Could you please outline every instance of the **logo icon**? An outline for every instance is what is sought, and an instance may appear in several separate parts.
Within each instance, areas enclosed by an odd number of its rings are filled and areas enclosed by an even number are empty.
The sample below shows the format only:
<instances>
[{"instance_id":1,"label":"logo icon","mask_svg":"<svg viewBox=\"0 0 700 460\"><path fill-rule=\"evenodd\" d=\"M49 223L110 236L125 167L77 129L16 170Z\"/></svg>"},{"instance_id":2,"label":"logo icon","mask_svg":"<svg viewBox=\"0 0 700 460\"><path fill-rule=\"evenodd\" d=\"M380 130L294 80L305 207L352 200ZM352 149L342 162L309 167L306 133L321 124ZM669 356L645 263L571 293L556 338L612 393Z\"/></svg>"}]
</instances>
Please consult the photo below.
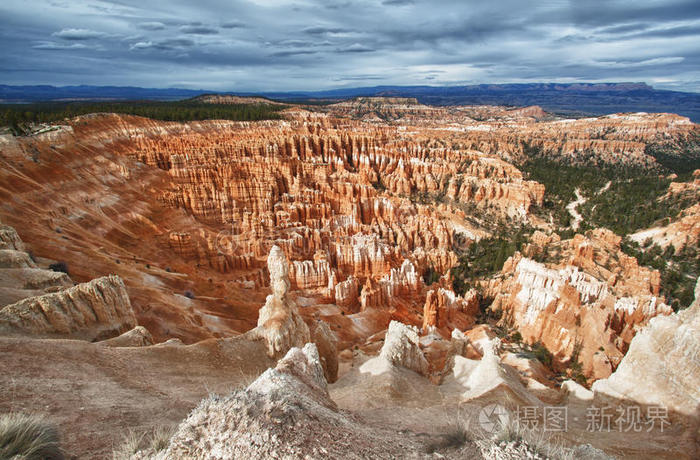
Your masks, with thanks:
<instances>
[{"instance_id":1,"label":"logo icon","mask_svg":"<svg viewBox=\"0 0 700 460\"><path fill-rule=\"evenodd\" d=\"M231 221L231 228L218 232L215 242L216 248L219 254L228 255L232 255L237 248L238 247L234 231L234 225Z\"/></svg>"},{"instance_id":2,"label":"logo icon","mask_svg":"<svg viewBox=\"0 0 700 460\"><path fill-rule=\"evenodd\" d=\"M482 430L490 434L494 433L499 427L504 425L508 422L509 414L505 407L498 404L491 404L482 408L479 413L478 418L479 424Z\"/></svg>"}]
</instances>

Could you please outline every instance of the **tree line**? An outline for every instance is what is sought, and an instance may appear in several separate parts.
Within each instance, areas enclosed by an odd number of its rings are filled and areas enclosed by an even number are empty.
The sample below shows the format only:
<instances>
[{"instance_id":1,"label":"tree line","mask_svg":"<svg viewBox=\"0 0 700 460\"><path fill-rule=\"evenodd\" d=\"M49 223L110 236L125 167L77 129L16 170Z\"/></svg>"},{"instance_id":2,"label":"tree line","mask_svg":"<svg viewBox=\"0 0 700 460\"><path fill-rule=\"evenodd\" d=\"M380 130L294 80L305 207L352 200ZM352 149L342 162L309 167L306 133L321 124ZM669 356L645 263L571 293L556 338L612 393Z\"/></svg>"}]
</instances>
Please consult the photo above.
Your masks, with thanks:
<instances>
[{"instance_id":1,"label":"tree line","mask_svg":"<svg viewBox=\"0 0 700 460\"><path fill-rule=\"evenodd\" d=\"M0 105L0 126L8 126L16 134L25 134L28 130L28 126L33 123L49 123L91 113L115 113L141 116L157 120L182 122L186 121L216 119L239 121L251 121L275 119L281 119L280 111L288 107L286 106L260 103L256 104L211 104L190 100L182 101L123 101L95 102L53 102L26 104L8 104Z\"/></svg>"}]
</instances>

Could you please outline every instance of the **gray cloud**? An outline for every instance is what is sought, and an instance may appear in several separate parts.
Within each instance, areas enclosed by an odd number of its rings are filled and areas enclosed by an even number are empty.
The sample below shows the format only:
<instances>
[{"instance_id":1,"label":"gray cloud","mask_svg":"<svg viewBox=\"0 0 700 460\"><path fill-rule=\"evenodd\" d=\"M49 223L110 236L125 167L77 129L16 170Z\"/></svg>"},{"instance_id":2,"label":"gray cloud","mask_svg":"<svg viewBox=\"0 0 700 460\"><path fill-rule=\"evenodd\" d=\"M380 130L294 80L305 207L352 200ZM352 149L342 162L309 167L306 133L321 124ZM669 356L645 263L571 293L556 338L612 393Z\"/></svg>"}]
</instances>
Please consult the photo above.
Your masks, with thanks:
<instances>
[{"instance_id":1,"label":"gray cloud","mask_svg":"<svg viewBox=\"0 0 700 460\"><path fill-rule=\"evenodd\" d=\"M360 53L371 52L375 51L374 49L366 46L359 43L353 43L352 45L342 48L340 48L336 51L343 53Z\"/></svg>"},{"instance_id":2,"label":"gray cloud","mask_svg":"<svg viewBox=\"0 0 700 460\"><path fill-rule=\"evenodd\" d=\"M220 33L217 29L211 27L210 27L197 24L193 25L188 25L182 26L178 29L183 33L187 34L206 35L211 35Z\"/></svg>"},{"instance_id":3,"label":"gray cloud","mask_svg":"<svg viewBox=\"0 0 700 460\"><path fill-rule=\"evenodd\" d=\"M33 49L46 50L65 50L86 49L89 47L85 44L79 43L73 43L69 44L52 42L44 42L32 46Z\"/></svg>"},{"instance_id":4,"label":"gray cloud","mask_svg":"<svg viewBox=\"0 0 700 460\"><path fill-rule=\"evenodd\" d=\"M414 0L383 0L382 3L383 5L394 6L402 6L411 5L415 3Z\"/></svg>"},{"instance_id":5,"label":"gray cloud","mask_svg":"<svg viewBox=\"0 0 700 460\"><path fill-rule=\"evenodd\" d=\"M302 29L302 32L313 35L333 34L344 33L349 32L349 30L344 28L338 27L311 26L306 28Z\"/></svg>"},{"instance_id":6,"label":"gray cloud","mask_svg":"<svg viewBox=\"0 0 700 460\"><path fill-rule=\"evenodd\" d=\"M134 43L130 46L130 50L140 50L155 49L167 51L180 50L194 46L195 42L189 39L175 38L156 41L142 41Z\"/></svg>"},{"instance_id":7,"label":"gray cloud","mask_svg":"<svg viewBox=\"0 0 700 460\"><path fill-rule=\"evenodd\" d=\"M243 28L247 26L243 23L238 21L228 21L230 22L225 22L221 24L221 28L228 29Z\"/></svg>"},{"instance_id":8,"label":"gray cloud","mask_svg":"<svg viewBox=\"0 0 700 460\"><path fill-rule=\"evenodd\" d=\"M0 5L0 84L107 84L149 86L174 86L220 90L307 90L370 84L432 84L436 85L541 81L645 81L658 87L700 91L700 3L695 0L635 0L634 4L621 0L523 2L519 0L474 1L444 0L438 3L428 0L278 0L265 2L217 0L151 0L103 0L88 2L32 0L32 8L27 8L27 0L4 0Z\"/></svg>"},{"instance_id":9,"label":"gray cloud","mask_svg":"<svg viewBox=\"0 0 700 460\"><path fill-rule=\"evenodd\" d=\"M149 21L151 22L143 22L138 24L138 27L145 30L150 30L152 31L161 30L165 29L165 25L161 22L153 21Z\"/></svg>"}]
</instances>

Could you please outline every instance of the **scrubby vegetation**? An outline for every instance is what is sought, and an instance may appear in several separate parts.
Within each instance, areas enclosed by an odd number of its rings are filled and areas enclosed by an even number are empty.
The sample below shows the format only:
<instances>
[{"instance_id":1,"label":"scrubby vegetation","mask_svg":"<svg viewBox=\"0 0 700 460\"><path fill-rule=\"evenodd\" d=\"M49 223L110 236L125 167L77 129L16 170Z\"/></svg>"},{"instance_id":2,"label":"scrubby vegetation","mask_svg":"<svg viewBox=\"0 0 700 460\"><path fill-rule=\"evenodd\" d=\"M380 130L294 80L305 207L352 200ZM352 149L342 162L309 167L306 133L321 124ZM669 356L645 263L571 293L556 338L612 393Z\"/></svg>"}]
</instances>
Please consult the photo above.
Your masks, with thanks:
<instances>
[{"instance_id":1,"label":"scrubby vegetation","mask_svg":"<svg viewBox=\"0 0 700 460\"><path fill-rule=\"evenodd\" d=\"M141 116L158 120L173 121L183 121L217 119L240 121L251 121L281 118L280 111L288 107L283 105L259 104L210 104L192 100L169 102L143 101L108 102L85 102L41 103L21 105L0 105L0 126L9 126L15 134L19 135L27 133L29 124L56 122L68 118L91 113L117 113Z\"/></svg>"},{"instance_id":2,"label":"scrubby vegetation","mask_svg":"<svg viewBox=\"0 0 700 460\"><path fill-rule=\"evenodd\" d=\"M688 246L677 252L671 244L664 249L650 241L646 241L641 245L629 239L624 239L621 245L622 250L627 254L636 258L641 265L645 265L658 270L661 274L661 292L675 311L686 308L691 304L694 298L694 289L696 281L700 273L700 253L697 248Z\"/></svg>"},{"instance_id":3,"label":"scrubby vegetation","mask_svg":"<svg viewBox=\"0 0 700 460\"><path fill-rule=\"evenodd\" d=\"M657 222L666 218L674 217L682 210L694 204L695 198L688 196L675 196L668 198L664 197L671 181L669 178L651 175L645 175L621 181L613 181L609 189L604 193L594 195L581 207L580 211L585 218L582 224L584 228L606 227L621 235L626 235L640 229L651 227Z\"/></svg>"},{"instance_id":4,"label":"scrubby vegetation","mask_svg":"<svg viewBox=\"0 0 700 460\"><path fill-rule=\"evenodd\" d=\"M50 264L48 268L53 271L58 272L62 272L68 274L69 274L69 271L67 263L63 261L58 261L58 262Z\"/></svg>"},{"instance_id":5,"label":"scrubby vegetation","mask_svg":"<svg viewBox=\"0 0 700 460\"><path fill-rule=\"evenodd\" d=\"M512 455L501 453L504 448L510 446L510 452L516 451L524 458L537 458L557 460L572 460L577 457L572 450L565 447L561 441L555 438L551 432L547 432L543 427L535 428L527 427L511 413L507 416L499 419L496 431L490 436L477 442L485 458L513 458Z\"/></svg>"},{"instance_id":6,"label":"scrubby vegetation","mask_svg":"<svg viewBox=\"0 0 700 460\"><path fill-rule=\"evenodd\" d=\"M166 449L171 439L175 432L175 427L169 426L159 426L147 432L139 432L131 430L126 434L120 447L113 452L113 460L128 460L135 454L140 451L144 451L150 454L155 454Z\"/></svg>"},{"instance_id":7,"label":"scrubby vegetation","mask_svg":"<svg viewBox=\"0 0 700 460\"><path fill-rule=\"evenodd\" d=\"M682 178L688 178L693 171L700 168L700 134L694 133L690 133L689 137L671 142L650 144L646 146L645 153L654 157L658 163L668 170L677 174Z\"/></svg>"},{"instance_id":8,"label":"scrubby vegetation","mask_svg":"<svg viewBox=\"0 0 700 460\"><path fill-rule=\"evenodd\" d=\"M542 208L532 210L547 220L551 217L560 227L567 227L570 223L570 215L565 208L567 204L575 199L575 190L578 189L587 200L578 210L584 217L581 230L589 228L605 227L623 236L640 229L649 227L658 221L668 217L674 217L678 212L694 203L695 198L691 196L679 196L671 198L664 198L672 178L636 168L613 168L609 166L591 166L569 165L541 157L536 156L518 166L530 180L535 180L545 185L545 198ZM609 181L609 188L601 192Z\"/></svg>"},{"instance_id":9,"label":"scrubby vegetation","mask_svg":"<svg viewBox=\"0 0 700 460\"><path fill-rule=\"evenodd\" d=\"M59 442L59 437L56 428L41 417L17 413L0 415L0 459L45 460L60 460L64 458Z\"/></svg>"},{"instance_id":10,"label":"scrubby vegetation","mask_svg":"<svg viewBox=\"0 0 700 460\"><path fill-rule=\"evenodd\" d=\"M458 264L452 269L453 283L453 288L456 293L462 295L475 285L477 279L487 277L501 270L505 261L523 246L532 232L531 228L524 226L509 228L501 224L493 237L483 239L476 243L470 245L467 249L460 252Z\"/></svg>"}]
</instances>

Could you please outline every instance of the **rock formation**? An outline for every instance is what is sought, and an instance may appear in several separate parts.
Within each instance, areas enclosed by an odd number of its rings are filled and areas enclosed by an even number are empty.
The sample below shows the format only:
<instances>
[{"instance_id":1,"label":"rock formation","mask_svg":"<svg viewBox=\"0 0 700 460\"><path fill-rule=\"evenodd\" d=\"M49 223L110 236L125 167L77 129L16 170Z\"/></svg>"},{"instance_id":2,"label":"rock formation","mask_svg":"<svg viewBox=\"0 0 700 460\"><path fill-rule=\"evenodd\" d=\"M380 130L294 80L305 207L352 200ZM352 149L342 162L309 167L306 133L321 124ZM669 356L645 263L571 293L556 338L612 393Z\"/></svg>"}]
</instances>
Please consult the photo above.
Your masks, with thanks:
<instances>
[{"instance_id":1,"label":"rock formation","mask_svg":"<svg viewBox=\"0 0 700 460\"><path fill-rule=\"evenodd\" d=\"M59 290L73 285L72 281L66 273L39 268L27 251L25 246L14 228L0 224L0 268L0 304L0 308L27 298Z\"/></svg>"},{"instance_id":2,"label":"rock formation","mask_svg":"<svg viewBox=\"0 0 700 460\"><path fill-rule=\"evenodd\" d=\"M516 328L528 343L540 342L563 363L575 358L582 364L584 374L594 379L605 378L611 374L626 351L637 330L656 315L668 315L672 311L659 294L660 276L658 272L638 265L636 260L620 251L620 238L608 230L595 230L583 235L576 235L572 240L545 239L536 235L526 251L537 252L537 241L546 242L546 250L557 254L552 263L539 263L518 253L504 264L503 279L494 281L490 288L495 300L490 308L503 311L502 323Z\"/></svg>"},{"instance_id":3,"label":"rock formation","mask_svg":"<svg viewBox=\"0 0 700 460\"><path fill-rule=\"evenodd\" d=\"M415 327L406 325L397 321L391 321L385 337L385 341L380 353L380 357L390 363L396 366L400 366L414 371L420 374L426 374L428 371L428 363L420 347L418 331Z\"/></svg>"},{"instance_id":4,"label":"rock formation","mask_svg":"<svg viewBox=\"0 0 700 460\"><path fill-rule=\"evenodd\" d=\"M61 338L70 338L93 341L106 339L126 331L136 326L136 320L123 282L118 276L110 275L57 292L28 298L0 309L0 335L29 335L34 337Z\"/></svg>"},{"instance_id":5,"label":"rock formation","mask_svg":"<svg viewBox=\"0 0 700 460\"><path fill-rule=\"evenodd\" d=\"M173 123L115 114L85 115L65 122L70 126L31 136L0 136L0 218L17 228L0 227L0 304L1 378L0 386L13 397L0 400L2 410L15 410L14 403L60 412L62 425L80 427L67 435L80 456L105 457L105 445L91 439L98 430L113 442L118 437L104 416L104 407L112 407L120 426L152 430L152 413L163 413L170 424L192 409L210 382L219 390L253 385L228 397L207 399L179 429L164 458L288 456L397 458L424 449L423 441L447 431L442 415L466 402L491 402L507 396L532 407L592 397L589 391L568 381L561 393L549 379L578 360L588 381L611 376L595 388L598 397L635 398L693 412L694 347L692 319L671 313L662 296L662 277L621 252L620 237L601 229L562 240L534 208L545 206L545 188L525 177L515 164L536 155L569 163L591 162L659 169L647 146L661 142L681 143L697 135L697 126L682 117L665 114L624 114L573 120L560 119L536 107L428 107L408 99L372 98L310 109L296 107L282 112L285 119L258 122L204 121ZM492 277L474 281L480 290L456 296L449 273L465 250L504 227L524 224L541 230ZM541 342L555 354L555 370L548 369L511 342L499 353L495 329L519 330L526 343ZM697 240L696 205L664 225L661 238L691 247ZM613 452L663 452L674 440L661 436L599 441ZM491 298L503 315L499 326L475 325L480 300ZM66 274L40 269L55 261L65 262L75 281L87 281L105 273L116 273L126 284L105 278L74 286ZM631 388L634 370L645 366L663 373ZM204 97L209 103L244 102L233 97ZM120 311L120 299L129 296L134 312ZM691 185L675 184L668 193L689 193ZM654 385L669 387L653 398L644 398ZM449 451L457 458L473 458L467 441L466 451ZM80 373L93 373L100 392ZM672 374L676 360L690 370ZM73 338L101 341L49 340L32 337ZM77 383L58 389L54 381L73 381ZM133 383L134 368L141 372L138 386ZM692 438L684 433L683 453Z\"/></svg>"},{"instance_id":6,"label":"rock formation","mask_svg":"<svg viewBox=\"0 0 700 460\"><path fill-rule=\"evenodd\" d=\"M289 265L286 257L280 246L273 246L268 257L268 270L270 274L270 286L273 292L267 298L265 305L259 310L258 325L257 331L267 343L268 353L271 357L283 355L292 347L299 347L310 341L310 333L308 327L298 313L296 304L287 296L290 288L289 275Z\"/></svg>"},{"instance_id":7,"label":"rock formation","mask_svg":"<svg viewBox=\"0 0 700 460\"><path fill-rule=\"evenodd\" d=\"M0 223L0 250L6 250L25 251L24 245L14 228Z\"/></svg>"},{"instance_id":8,"label":"rock formation","mask_svg":"<svg viewBox=\"0 0 700 460\"><path fill-rule=\"evenodd\" d=\"M475 319L479 312L479 302L476 290L471 290L466 293L464 297L455 295L453 291L442 288L435 290L429 290L426 296L423 317L423 330L426 331L432 327L465 330L474 325Z\"/></svg>"},{"instance_id":9,"label":"rock formation","mask_svg":"<svg viewBox=\"0 0 700 460\"><path fill-rule=\"evenodd\" d=\"M226 397L212 397L203 401L178 428L166 450L150 458L159 459L175 458L208 459L214 456L220 458L350 458L390 458L415 447L410 440L382 436L382 429L360 425L357 421L340 412L329 397L318 352L313 344L306 344L303 349L292 348L275 368L267 370L244 391L237 391ZM149 458L147 453L142 453L140 458Z\"/></svg>"},{"instance_id":10,"label":"rock formation","mask_svg":"<svg viewBox=\"0 0 700 460\"><path fill-rule=\"evenodd\" d=\"M593 385L593 391L598 395L603 395L624 401L633 401L647 405L656 404L695 420L696 427L700 426L700 339L700 278L695 289L695 300L689 308L670 315L653 318L632 340L628 351L613 374L608 379L596 381Z\"/></svg>"},{"instance_id":11,"label":"rock formation","mask_svg":"<svg viewBox=\"0 0 700 460\"><path fill-rule=\"evenodd\" d=\"M311 340L317 347L324 373L325 378L328 383L332 383L336 381L338 376L338 360L337 339L326 322L322 321L317 321L312 331Z\"/></svg>"},{"instance_id":12,"label":"rock formation","mask_svg":"<svg viewBox=\"0 0 700 460\"><path fill-rule=\"evenodd\" d=\"M149 331L142 326L138 326L116 337L98 342L102 345L113 347L136 347L149 346L154 344L153 339Z\"/></svg>"}]
</instances>

